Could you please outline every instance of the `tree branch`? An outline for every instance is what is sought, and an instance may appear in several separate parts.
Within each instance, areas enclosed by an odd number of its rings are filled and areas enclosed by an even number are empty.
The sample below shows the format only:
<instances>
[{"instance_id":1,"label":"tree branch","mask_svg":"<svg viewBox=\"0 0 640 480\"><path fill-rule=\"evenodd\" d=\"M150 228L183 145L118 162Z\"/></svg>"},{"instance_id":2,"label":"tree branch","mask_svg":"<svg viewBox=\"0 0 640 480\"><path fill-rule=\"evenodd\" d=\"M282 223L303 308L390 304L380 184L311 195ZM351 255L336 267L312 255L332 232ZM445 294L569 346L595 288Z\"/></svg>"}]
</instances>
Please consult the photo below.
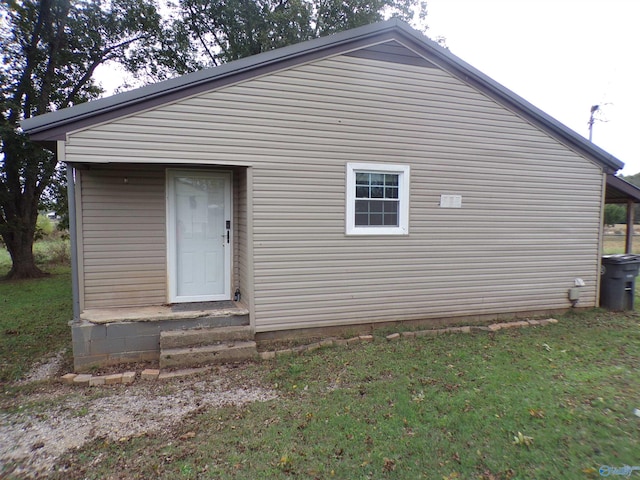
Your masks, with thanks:
<instances>
[{"instance_id":1,"label":"tree branch","mask_svg":"<svg viewBox=\"0 0 640 480\"><path fill-rule=\"evenodd\" d=\"M29 43L24 49L26 54L25 69L20 78L13 96L13 105L7 118L10 125L15 126L20 118L20 108L17 107L21 105L25 116L30 108L30 100L27 98L24 105L22 99L26 94L28 97L28 88L31 84L31 76L36 64L37 48L41 38L43 27L51 15L51 5L50 0L41 0L37 20Z\"/></svg>"},{"instance_id":2,"label":"tree branch","mask_svg":"<svg viewBox=\"0 0 640 480\"><path fill-rule=\"evenodd\" d=\"M49 35L51 39L49 43L49 51L46 72L43 77L42 86L36 108L36 114L41 114L46 113L48 109L52 86L55 76L55 70L58 66L59 60L59 54L65 38L65 33L64 29L70 8L70 4L66 4L58 14L54 25L53 21L49 22L50 31ZM54 33L54 27L58 28Z\"/></svg>"},{"instance_id":3,"label":"tree branch","mask_svg":"<svg viewBox=\"0 0 640 480\"><path fill-rule=\"evenodd\" d=\"M193 9L193 5L189 3L188 7L190 15L190 20L191 26L195 33L199 41L207 54L213 63L214 66L218 66L218 63L215 57L209 49L207 44L204 39L198 25L194 20L196 15ZM216 37L216 41L219 45L219 43ZM215 39L215 32L214 34L213 34Z\"/></svg>"},{"instance_id":4,"label":"tree branch","mask_svg":"<svg viewBox=\"0 0 640 480\"><path fill-rule=\"evenodd\" d=\"M111 59L111 54L118 50L126 47L132 43L145 38L149 35L140 35L112 46L100 52L96 59L95 57L91 64L80 79L74 86L71 91L58 108L64 108L69 106L75 97L91 78L97 67Z\"/></svg>"}]
</instances>

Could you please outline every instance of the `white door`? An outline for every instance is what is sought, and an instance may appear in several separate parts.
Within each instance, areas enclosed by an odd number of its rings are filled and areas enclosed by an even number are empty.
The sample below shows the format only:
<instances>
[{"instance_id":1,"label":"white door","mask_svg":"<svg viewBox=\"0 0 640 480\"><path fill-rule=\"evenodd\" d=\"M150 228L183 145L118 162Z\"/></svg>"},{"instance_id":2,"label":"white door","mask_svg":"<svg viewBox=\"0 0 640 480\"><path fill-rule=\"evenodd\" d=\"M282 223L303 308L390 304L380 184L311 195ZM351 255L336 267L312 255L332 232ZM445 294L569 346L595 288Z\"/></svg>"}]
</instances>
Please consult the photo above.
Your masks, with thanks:
<instances>
[{"instance_id":1,"label":"white door","mask_svg":"<svg viewBox=\"0 0 640 480\"><path fill-rule=\"evenodd\" d=\"M168 230L169 296L171 302L186 302L230 300L231 235L231 174L224 172L216 173L182 170L168 170Z\"/></svg>"}]
</instances>

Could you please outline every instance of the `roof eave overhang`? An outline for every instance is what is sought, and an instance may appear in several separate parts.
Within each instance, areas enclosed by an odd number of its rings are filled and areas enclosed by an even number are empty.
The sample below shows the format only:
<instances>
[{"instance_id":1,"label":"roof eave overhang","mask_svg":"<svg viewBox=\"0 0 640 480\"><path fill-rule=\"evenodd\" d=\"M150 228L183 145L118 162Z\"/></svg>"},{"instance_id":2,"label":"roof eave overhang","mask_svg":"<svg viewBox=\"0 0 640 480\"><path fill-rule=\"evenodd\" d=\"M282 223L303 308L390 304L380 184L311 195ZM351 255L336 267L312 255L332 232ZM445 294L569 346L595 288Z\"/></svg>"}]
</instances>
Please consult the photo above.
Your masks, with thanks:
<instances>
[{"instance_id":1,"label":"roof eave overhang","mask_svg":"<svg viewBox=\"0 0 640 480\"><path fill-rule=\"evenodd\" d=\"M137 89L24 120L21 125L24 132L36 141L63 140L67 132L76 130L78 126L86 125L88 120L97 119L94 123L126 114L130 110L138 110L154 104L167 102L212 88L212 84L223 84L236 82L255 75L256 70L262 74L270 70L283 69L295 64L313 60L319 57L337 54L364 46L375 36L381 40L394 38L392 33L401 22L394 19L379 24L369 25L313 40L266 52L222 65L143 87ZM115 111L117 115L108 115Z\"/></svg>"},{"instance_id":2,"label":"roof eave overhang","mask_svg":"<svg viewBox=\"0 0 640 480\"><path fill-rule=\"evenodd\" d=\"M37 141L65 140L67 133L95 123L99 123L143 109L263 74L327 56L335 55L367 46L373 43L394 39L400 41L439 67L484 93L546 132L581 155L591 159L601 165L605 173L613 173L625 166L622 162L454 55L398 19L392 19L385 22L365 26L317 39L278 49L138 89L26 120L22 125L24 131Z\"/></svg>"}]
</instances>

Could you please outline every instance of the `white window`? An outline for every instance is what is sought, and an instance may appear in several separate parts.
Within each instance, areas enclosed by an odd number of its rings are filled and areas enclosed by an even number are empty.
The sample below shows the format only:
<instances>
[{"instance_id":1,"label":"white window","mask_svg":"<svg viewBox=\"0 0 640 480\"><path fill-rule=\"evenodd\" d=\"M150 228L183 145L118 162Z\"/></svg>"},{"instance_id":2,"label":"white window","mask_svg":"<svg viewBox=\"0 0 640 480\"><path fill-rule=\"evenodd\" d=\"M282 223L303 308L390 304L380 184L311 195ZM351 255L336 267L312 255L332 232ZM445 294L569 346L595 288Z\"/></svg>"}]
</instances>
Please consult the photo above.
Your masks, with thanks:
<instances>
[{"instance_id":1,"label":"white window","mask_svg":"<svg viewBox=\"0 0 640 480\"><path fill-rule=\"evenodd\" d=\"M346 234L351 235L408 235L409 189L409 166L400 165L347 163L346 220Z\"/></svg>"}]
</instances>

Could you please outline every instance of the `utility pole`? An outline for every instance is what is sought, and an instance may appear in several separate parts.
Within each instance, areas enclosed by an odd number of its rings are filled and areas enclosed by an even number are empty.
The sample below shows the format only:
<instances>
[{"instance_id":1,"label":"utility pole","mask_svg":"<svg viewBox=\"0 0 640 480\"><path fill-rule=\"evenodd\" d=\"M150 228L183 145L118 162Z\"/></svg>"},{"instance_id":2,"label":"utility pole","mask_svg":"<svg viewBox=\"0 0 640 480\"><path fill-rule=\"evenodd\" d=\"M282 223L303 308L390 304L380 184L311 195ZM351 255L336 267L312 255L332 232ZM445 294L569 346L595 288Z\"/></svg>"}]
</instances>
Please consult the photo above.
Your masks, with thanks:
<instances>
[{"instance_id":1,"label":"utility pole","mask_svg":"<svg viewBox=\"0 0 640 480\"><path fill-rule=\"evenodd\" d=\"M592 142L593 125L595 120L594 119L594 114L600 109L600 105L593 105L590 110L590 118L588 123L589 127L589 141Z\"/></svg>"}]
</instances>

